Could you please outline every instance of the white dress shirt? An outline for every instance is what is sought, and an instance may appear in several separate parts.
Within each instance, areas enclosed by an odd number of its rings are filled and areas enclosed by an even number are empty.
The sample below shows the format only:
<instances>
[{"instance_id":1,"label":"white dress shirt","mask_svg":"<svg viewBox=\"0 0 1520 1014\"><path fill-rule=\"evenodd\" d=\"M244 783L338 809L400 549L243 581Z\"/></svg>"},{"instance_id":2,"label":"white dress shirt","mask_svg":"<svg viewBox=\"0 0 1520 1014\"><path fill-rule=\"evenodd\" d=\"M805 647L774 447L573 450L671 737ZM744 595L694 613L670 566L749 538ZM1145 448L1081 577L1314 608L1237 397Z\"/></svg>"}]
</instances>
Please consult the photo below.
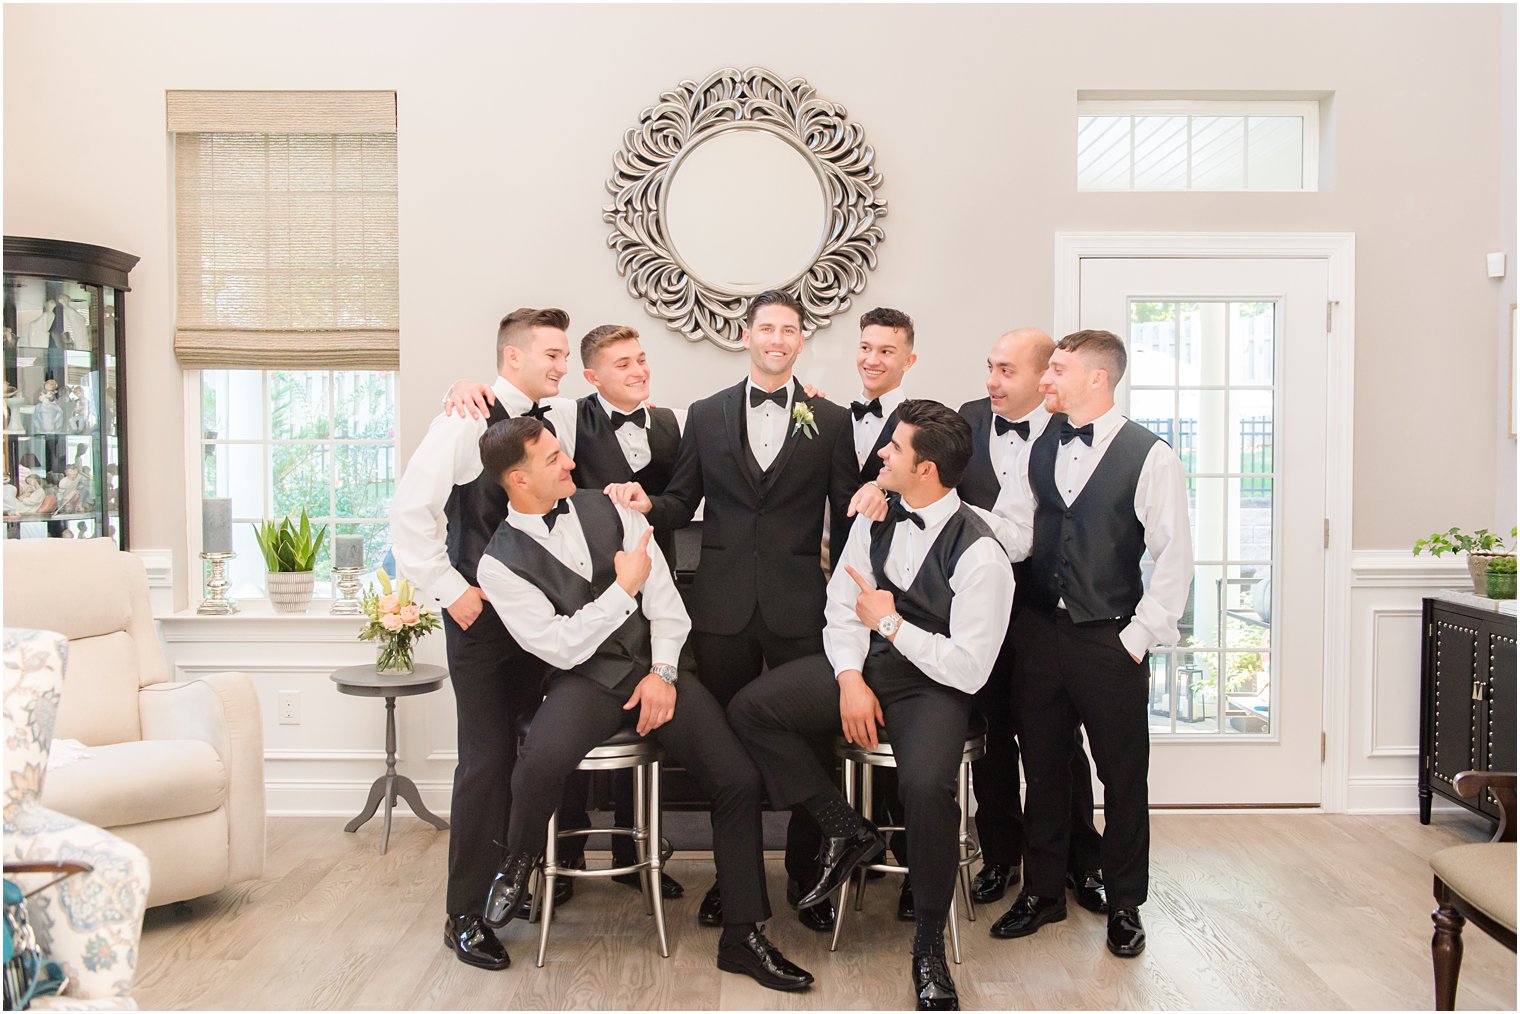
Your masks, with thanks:
<instances>
[{"instance_id":1,"label":"white dress shirt","mask_svg":"<svg viewBox=\"0 0 1520 1014\"><path fill-rule=\"evenodd\" d=\"M1041 402L1035 409L1014 422L1027 422L1029 426L1027 440L1011 428L1001 435L997 433L996 422L999 417L994 412L989 435L989 452L992 464L1001 487L1006 489L1011 482L1027 484L1028 464L1033 444L1043 433L1051 418L1051 414Z\"/></svg>"},{"instance_id":2,"label":"white dress shirt","mask_svg":"<svg viewBox=\"0 0 1520 1014\"><path fill-rule=\"evenodd\" d=\"M882 415L878 417L870 413L856 420L852 409L853 435L858 467L863 469L880 435L886 420L906 398L906 394L900 386L880 396ZM873 400L862 392L858 400L864 403Z\"/></svg>"},{"instance_id":3,"label":"white dress shirt","mask_svg":"<svg viewBox=\"0 0 1520 1014\"><path fill-rule=\"evenodd\" d=\"M1132 657L1140 658L1153 644L1174 644L1180 636L1178 626L1193 578L1193 554L1184 471L1176 452L1165 442L1157 439L1148 452L1137 483L1133 509L1145 532L1145 543L1155 567L1132 620L1120 633L1121 640ZM1093 421L1094 438L1091 448L1078 438L1058 447L1054 469L1054 481L1068 506L1078 498L1126 419L1115 406ZM1026 475L1026 495L1006 486L994 510L1011 522L1015 535L1004 544L1013 560L1026 559L1032 551L1035 498Z\"/></svg>"},{"instance_id":4,"label":"white dress shirt","mask_svg":"<svg viewBox=\"0 0 1520 1014\"><path fill-rule=\"evenodd\" d=\"M398 576L407 578L423 594L446 609L470 588L468 582L449 562L446 543L447 521L444 510L454 486L474 481L482 471L478 443L488 424L485 419L439 414L433 421L397 482L389 517ZM572 400L557 397L544 400L562 447L572 456L575 441L576 407ZM514 418L533 407L534 401L500 376L491 386L499 402Z\"/></svg>"},{"instance_id":5,"label":"white dress shirt","mask_svg":"<svg viewBox=\"0 0 1520 1014\"><path fill-rule=\"evenodd\" d=\"M641 402L638 408L645 410L645 421L642 427L626 424L616 428L614 433L624 457L632 471L636 473L648 465L653 457L649 441L649 432L652 422L650 405ZM596 393L596 400L610 422L613 412L622 412L606 400L601 394ZM684 431L685 409L673 409L679 433Z\"/></svg>"},{"instance_id":6,"label":"white dress shirt","mask_svg":"<svg viewBox=\"0 0 1520 1014\"><path fill-rule=\"evenodd\" d=\"M953 593L948 635L933 634L904 620L892 641L897 650L932 680L972 695L985 684L1004 640L1014 594L1014 579L1007 555L999 542L981 538L963 552L949 581ZM869 584L876 585L870 558L870 518L857 517L840 562L827 586L825 650L837 678L844 671L861 670L869 650L871 630L861 622L855 610L860 589L843 565L852 566ZM898 521L885 564L887 577L900 589L908 590L927 553L963 501L951 490L936 502L915 511L925 523L922 531L909 520ZM992 518L987 512L971 507L984 521Z\"/></svg>"},{"instance_id":7,"label":"white dress shirt","mask_svg":"<svg viewBox=\"0 0 1520 1014\"><path fill-rule=\"evenodd\" d=\"M518 644L555 668L568 670L586 661L638 608L640 602L626 594L616 580L597 598L569 616L560 615L541 590L490 555L483 556L476 572L483 591ZM652 566L642 590L642 611L650 623L652 664L678 665L681 650L690 630L690 622L658 545L651 539L647 547ZM559 517L552 531L547 528L542 515L525 515L510 507L505 523L527 534L550 552L557 560L589 581L593 574L592 560L574 504L569 504L569 512ZM618 507L624 530L623 551L632 551L649 524L639 512Z\"/></svg>"},{"instance_id":8,"label":"white dress shirt","mask_svg":"<svg viewBox=\"0 0 1520 1014\"><path fill-rule=\"evenodd\" d=\"M744 397L744 409L747 414L746 421L747 436L750 448L762 470L768 469L779 453L788 434L791 417L793 390L793 381L789 379L784 387L786 402L785 407L778 407L772 402L764 402L758 407L751 407L749 390L756 387L752 379L747 382Z\"/></svg>"}]
</instances>

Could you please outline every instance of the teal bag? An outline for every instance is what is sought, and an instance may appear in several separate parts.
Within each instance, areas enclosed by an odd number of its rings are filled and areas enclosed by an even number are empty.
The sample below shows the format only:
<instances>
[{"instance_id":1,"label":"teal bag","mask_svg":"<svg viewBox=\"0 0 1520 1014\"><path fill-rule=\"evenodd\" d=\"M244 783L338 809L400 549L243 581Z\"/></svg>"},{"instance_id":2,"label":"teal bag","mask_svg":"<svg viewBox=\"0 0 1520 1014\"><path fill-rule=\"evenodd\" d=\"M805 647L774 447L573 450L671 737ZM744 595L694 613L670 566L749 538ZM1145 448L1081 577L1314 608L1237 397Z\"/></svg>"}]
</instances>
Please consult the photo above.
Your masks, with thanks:
<instances>
[{"instance_id":1,"label":"teal bag","mask_svg":"<svg viewBox=\"0 0 1520 1014\"><path fill-rule=\"evenodd\" d=\"M46 957L38 945L27 917L24 894L18 885L7 878L4 882L4 1003L7 1010L25 1010L35 997L59 994L67 986L67 979L59 965Z\"/></svg>"}]
</instances>

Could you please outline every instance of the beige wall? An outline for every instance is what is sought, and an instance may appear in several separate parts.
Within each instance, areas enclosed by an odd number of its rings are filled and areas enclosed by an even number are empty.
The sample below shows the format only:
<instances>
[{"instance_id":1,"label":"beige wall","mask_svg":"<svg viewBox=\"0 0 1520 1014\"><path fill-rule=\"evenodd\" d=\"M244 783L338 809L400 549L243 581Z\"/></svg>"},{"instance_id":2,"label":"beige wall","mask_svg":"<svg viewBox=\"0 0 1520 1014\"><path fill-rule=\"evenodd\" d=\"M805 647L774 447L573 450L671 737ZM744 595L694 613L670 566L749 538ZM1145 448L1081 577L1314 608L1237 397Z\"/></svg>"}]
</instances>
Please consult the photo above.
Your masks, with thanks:
<instances>
[{"instance_id":1,"label":"beige wall","mask_svg":"<svg viewBox=\"0 0 1520 1014\"><path fill-rule=\"evenodd\" d=\"M563 304L576 326L622 320L643 328L656 370L656 400L677 405L738 379L744 363L733 354L687 344L645 315L616 276L600 216L611 157L641 109L676 82L730 64L807 77L825 96L846 105L876 148L890 206L879 266L855 310L885 302L911 311L923 335L912 389L953 403L978 394L985 346L1002 327L1052 322L1052 234L1059 229L1352 231L1358 236L1354 546L1397 549L1436 527L1513 524L1513 444L1504 440L1504 390L1487 379L1504 367L1499 321L1515 287L1485 278L1482 255L1501 248L1514 257L1514 164L1513 47L1501 58L1501 29L1513 16L1501 6L835 7L116 7L8 5L4 10L4 231L104 244L140 255L130 299L131 498L134 547L175 549L177 587L184 589L185 472L182 378L172 354L171 183L162 94L166 88L392 88L398 93L403 364L400 429L403 455L414 447L448 379L490 374L493 321L518 303ZM1334 191L1313 194L1076 194L1073 183L1074 97L1082 89L1333 91ZM838 398L852 395L854 311L813 340L804 373Z\"/></svg>"}]
</instances>

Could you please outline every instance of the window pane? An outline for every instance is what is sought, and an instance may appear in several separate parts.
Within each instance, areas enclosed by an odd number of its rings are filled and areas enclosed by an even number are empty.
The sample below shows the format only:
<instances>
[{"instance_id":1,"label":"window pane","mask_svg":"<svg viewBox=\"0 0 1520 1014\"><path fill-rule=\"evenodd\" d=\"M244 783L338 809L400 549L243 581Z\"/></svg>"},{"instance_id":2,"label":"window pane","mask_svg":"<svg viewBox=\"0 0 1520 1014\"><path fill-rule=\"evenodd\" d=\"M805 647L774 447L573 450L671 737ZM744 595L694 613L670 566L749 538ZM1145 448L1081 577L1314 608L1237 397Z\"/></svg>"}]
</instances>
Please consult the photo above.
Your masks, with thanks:
<instances>
[{"instance_id":1,"label":"window pane","mask_svg":"<svg viewBox=\"0 0 1520 1014\"><path fill-rule=\"evenodd\" d=\"M257 519L263 516L265 508L264 485L262 478L264 467L264 444L203 444L203 476L202 495L206 497L231 497L234 519Z\"/></svg>"},{"instance_id":2,"label":"window pane","mask_svg":"<svg viewBox=\"0 0 1520 1014\"><path fill-rule=\"evenodd\" d=\"M269 371L270 435L273 440L322 439L329 435L329 424L327 402L328 373L324 371Z\"/></svg>"},{"instance_id":3,"label":"window pane","mask_svg":"<svg viewBox=\"0 0 1520 1014\"><path fill-rule=\"evenodd\" d=\"M1213 648L1220 646L1221 632L1221 610L1224 575L1224 568L1215 564L1195 567L1194 583L1179 623L1179 646Z\"/></svg>"},{"instance_id":4,"label":"window pane","mask_svg":"<svg viewBox=\"0 0 1520 1014\"><path fill-rule=\"evenodd\" d=\"M1149 671L1149 692L1148 725L1153 732L1170 732L1173 695L1172 669L1174 661L1170 653L1162 651L1151 654L1148 661Z\"/></svg>"},{"instance_id":5,"label":"window pane","mask_svg":"<svg viewBox=\"0 0 1520 1014\"><path fill-rule=\"evenodd\" d=\"M1189 484L1189 510L1195 556L1198 561L1222 561L1224 557L1226 512L1225 508L1226 480L1221 478L1193 478Z\"/></svg>"},{"instance_id":6,"label":"window pane","mask_svg":"<svg viewBox=\"0 0 1520 1014\"><path fill-rule=\"evenodd\" d=\"M1133 302L1130 310L1129 377L1132 385L1174 385L1176 381L1176 360L1178 352L1178 304L1159 302Z\"/></svg>"},{"instance_id":7,"label":"window pane","mask_svg":"<svg viewBox=\"0 0 1520 1014\"><path fill-rule=\"evenodd\" d=\"M1221 656L1215 652L1183 652L1177 652L1175 666L1175 682L1177 702L1177 714L1176 731L1180 733L1205 734L1219 732L1218 677Z\"/></svg>"},{"instance_id":8,"label":"window pane","mask_svg":"<svg viewBox=\"0 0 1520 1014\"><path fill-rule=\"evenodd\" d=\"M1232 390L1229 394L1229 470L1242 473L1270 473L1273 469L1273 393L1269 391L1245 390ZM1269 482L1265 488L1269 492L1271 487Z\"/></svg>"},{"instance_id":9,"label":"window pane","mask_svg":"<svg viewBox=\"0 0 1520 1014\"><path fill-rule=\"evenodd\" d=\"M1130 185L1130 116L1080 116L1078 120L1078 150L1077 165L1078 187L1082 189L1128 189Z\"/></svg>"},{"instance_id":10,"label":"window pane","mask_svg":"<svg viewBox=\"0 0 1520 1014\"><path fill-rule=\"evenodd\" d=\"M262 439L264 435L264 408L263 372L256 370L207 370L202 372L202 401L203 437L207 439Z\"/></svg>"},{"instance_id":11,"label":"window pane","mask_svg":"<svg viewBox=\"0 0 1520 1014\"><path fill-rule=\"evenodd\" d=\"M1228 548L1231 561L1270 561L1273 543L1272 521L1273 507L1272 479L1265 477L1229 478L1229 531Z\"/></svg>"},{"instance_id":12,"label":"window pane","mask_svg":"<svg viewBox=\"0 0 1520 1014\"><path fill-rule=\"evenodd\" d=\"M330 511L330 467L327 447L320 444L276 444L271 447L273 516L277 518L298 514L303 507L311 516L327 516Z\"/></svg>"},{"instance_id":13,"label":"window pane","mask_svg":"<svg viewBox=\"0 0 1520 1014\"><path fill-rule=\"evenodd\" d=\"M1224 712L1226 733L1266 734L1271 732L1270 684L1271 680L1271 655L1264 652L1225 652L1225 701Z\"/></svg>"},{"instance_id":14,"label":"window pane","mask_svg":"<svg viewBox=\"0 0 1520 1014\"><path fill-rule=\"evenodd\" d=\"M1226 466L1226 394L1220 390L1181 390L1178 395L1179 411L1178 439L1173 444L1187 472L1223 473Z\"/></svg>"},{"instance_id":15,"label":"window pane","mask_svg":"<svg viewBox=\"0 0 1520 1014\"><path fill-rule=\"evenodd\" d=\"M382 518L386 516L386 508L395 488L395 448L386 446L340 445L334 447L336 470L334 494L336 516L344 518Z\"/></svg>"},{"instance_id":16,"label":"window pane","mask_svg":"<svg viewBox=\"0 0 1520 1014\"><path fill-rule=\"evenodd\" d=\"M1273 383L1275 343L1275 304L1271 302L1244 302L1231 304L1230 335L1230 380L1232 384L1249 385L1269 385Z\"/></svg>"},{"instance_id":17,"label":"window pane","mask_svg":"<svg viewBox=\"0 0 1520 1014\"><path fill-rule=\"evenodd\" d=\"M395 441L396 389L394 372L342 371L333 373L333 416L335 437L346 438Z\"/></svg>"},{"instance_id":18,"label":"window pane","mask_svg":"<svg viewBox=\"0 0 1520 1014\"><path fill-rule=\"evenodd\" d=\"M1251 189L1301 189L1303 185L1303 118L1294 116L1249 117L1248 154L1248 181Z\"/></svg>"},{"instance_id":19,"label":"window pane","mask_svg":"<svg viewBox=\"0 0 1520 1014\"><path fill-rule=\"evenodd\" d=\"M1244 116L1196 116L1191 118L1192 140L1192 188L1197 189L1243 189L1245 185L1244 162Z\"/></svg>"},{"instance_id":20,"label":"window pane","mask_svg":"<svg viewBox=\"0 0 1520 1014\"><path fill-rule=\"evenodd\" d=\"M1140 390L1132 392L1129 416L1132 420L1174 445L1176 441L1175 422L1175 393L1171 390Z\"/></svg>"},{"instance_id":21,"label":"window pane","mask_svg":"<svg viewBox=\"0 0 1520 1014\"><path fill-rule=\"evenodd\" d=\"M1253 650L1270 650L1272 604L1271 567L1250 565L1229 568L1225 589L1226 648Z\"/></svg>"},{"instance_id":22,"label":"window pane","mask_svg":"<svg viewBox=\"0 0 1520 1014\"><path fill-rule=\"evenodd\" d=\"M1169 190L1184 190L1188 184L1188 153L1187 116L1135 116L1134 121L1134 186L1138 189Z\"/></svg>"},{"instance_id":23,"label":"window pane","mask_svg":"<svg viewBox=\"0 0 1520 1014\"><path fill-rule=\"evenodd\" d=\"M1178 345L1179 383L1186 386L1205 385L1224 385L1227 376L1225 358L1227 331L1227 304L1222 302L1178 304Z\"/></svg>"}]
</instances>

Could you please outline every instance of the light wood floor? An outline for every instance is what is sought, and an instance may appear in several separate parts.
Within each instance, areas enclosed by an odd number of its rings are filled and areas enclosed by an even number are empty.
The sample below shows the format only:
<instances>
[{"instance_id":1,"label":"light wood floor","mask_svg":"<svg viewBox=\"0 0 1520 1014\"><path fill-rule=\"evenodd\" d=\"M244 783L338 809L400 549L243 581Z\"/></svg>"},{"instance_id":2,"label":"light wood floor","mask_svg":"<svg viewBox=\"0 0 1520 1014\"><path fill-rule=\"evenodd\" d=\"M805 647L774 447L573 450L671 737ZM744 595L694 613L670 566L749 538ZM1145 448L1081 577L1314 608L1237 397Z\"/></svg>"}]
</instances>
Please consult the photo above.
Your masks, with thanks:
<instances>
[{"instance_id":1,"label":"light wood floor","mask_svg":"<svg viewBox=\"0 0 1520 1014\"><path fill-rule=\"evenodd\" d=\"M912 929L894 919L897 878L870 882L863 919L853 912L838 953L781 909L767 929L772 940L819 981L805 994L774 993L714 967L717 931L696 926L695 909L711 878L711 860L677 858L671 870L687 887L686 897L666 906L673 954L662 961L637 894L615 884L582 880L575 899L556 915L546 968L533 967L536 928L516 921L503 933L515 964L503 973L475 970L457 962L441 943L447 835L399 814L388 855L379 856L376 824L346 835L338 818L271 818L266 876L207 898L147 913L135 994L143 1009L671 1009L903 1009L911 1005L907 955ZM1422 828L1413 816L1153 814L1152 895L1143 910L1150 942L1141 958L1122 962L1105 952L1103 919L1070 905L1071 917L1020 941L995 941L986 930L1007 902L982 911L976 924L963 926L964 965L953 966L965 1009L1430 1009L1433 1003L1429 948L1432 902L1428 856L1447 844L1485 839L1484 825L1452 814ZM1469 927L1458 1000L1460 1009L1516 1009L1516 957L1481 932ZM783 899L784 872L777 858L768 863L772 899Z\"/></svg>"}]
</instances>

